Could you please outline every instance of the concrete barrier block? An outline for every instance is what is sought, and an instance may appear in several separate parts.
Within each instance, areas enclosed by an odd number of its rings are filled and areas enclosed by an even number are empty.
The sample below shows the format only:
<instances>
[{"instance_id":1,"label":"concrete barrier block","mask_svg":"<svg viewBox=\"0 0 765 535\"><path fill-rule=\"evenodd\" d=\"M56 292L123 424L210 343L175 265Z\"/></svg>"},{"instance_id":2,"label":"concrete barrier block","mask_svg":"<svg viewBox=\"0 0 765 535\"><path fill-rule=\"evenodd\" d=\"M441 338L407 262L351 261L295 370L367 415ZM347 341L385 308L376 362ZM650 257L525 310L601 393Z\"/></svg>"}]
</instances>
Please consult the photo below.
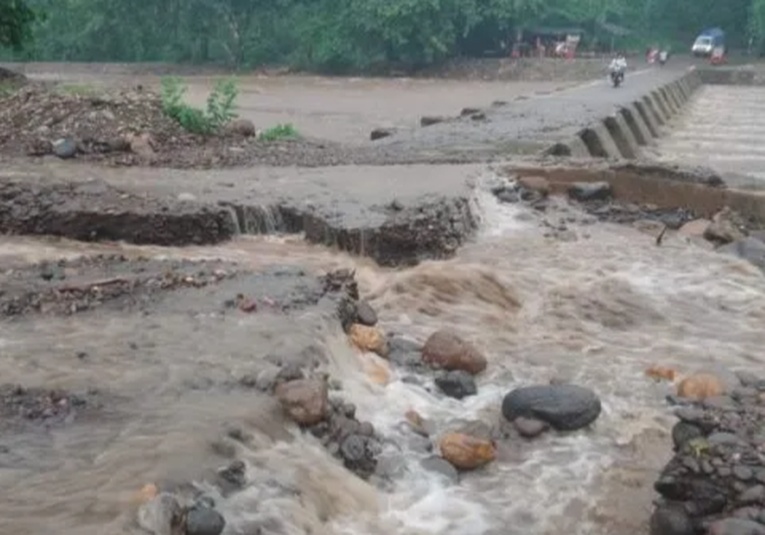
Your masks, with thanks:
<instances>
[{"instance_id":1,"label":"concrete barrier block","mask_svg":"<svg viewBox=\"0 0 765 535\"><path fill-rule=\"evenodd\" d=\"M646 97L649 106L654 112L658 120L659 124L663 126L669 119L669 114L666 107L659 97L659 92L654 90L649 93Z\"/></svg>"},{"instance_id":2,"label":"concrete barrier block","mask_svg":"<svg viewBox=\"0 0 765 535\"><path fill-rule=\"evenodd\" d=\"M673 99L678 109L678 111L682 111L683 106L685 101L677 86L675 82L674 82L668 86L667 89L669 93Z\"/></svg>"},{"instance_id":3,"label":"concrete barrier block","mask_svg":"<svg viewBox=\"0 0 765 535\"><path fill-rule=\"evenodd\" d=\"M641 152L638 143L629 127L621 114L617 113L612 116L606 117L603 122L616 145L622 157L629 159L634 159L640 156Z\"/></svg>"},{"instance_id":4,"label":"concrete barrier block","mask_svg":"<svg viewBox=\"0 0 765 535\"><path fill-rule=\"evenodd\" d=\"M661 117L661 124L668 122L671 116L668 105L664 100L659 90L655 90L650 93L650 99L657 113L657 115Z\"/></svg>"},{"instance_id":5,"label":"concrete barrier block","mask_svg":"<svg viewBox=\"0 0 765 535\"><path fill-rule=\"evenodd\" d=\"M635 101L633 105L643 120L643 122L648 129L652 138L657 138L660 134L660 128L654 112L650 110L646 102L647 98Z\"/></svg>"},{"instance_id":6,"label":"concrete barrier block","mask_svg":"<svg viewBox=\"0 0 765 535\"><path fill-rule=\"evenodd\" d=\"M668 86L663 86L659 88L659 92L662 97L671 117L677 114L679 110L679 107L669 89Z\"/></svg>"},{"instance_id":7,"label":"concrete barrier block","mask_svg":"<svg viewBox=\"0 0 765 535\"><path fill-rule=\"evenodd\" d=\"M621 158L621 153L610 133L603 122L597 122L592 125L582 130L579 134L580 138L586 146L590 156L600 158Z\"/></svg>"},{"instance_id":8,"label":"concrete barrier block","mask_svg":"<svg viewBox=\"0 0 765 535\"><path fill-rule=\"evenodd\" d=\"M683 106L688 100L688 96L685 89L682 85L682 80L678 80L672 83L672 88L676 96Z\"/></svg>"},{"instance_id":9,"label":"concrete barrier block","mask_svg":"<svg viewBox=\"0 0 765 535\"><path fill-rule=\"evenodd\" d=\"M653 136L650 129L634 104L630 104L620 109L618 113L620 113L639 146L646 146L654 144Z\"/></svg>"}]
</instances>

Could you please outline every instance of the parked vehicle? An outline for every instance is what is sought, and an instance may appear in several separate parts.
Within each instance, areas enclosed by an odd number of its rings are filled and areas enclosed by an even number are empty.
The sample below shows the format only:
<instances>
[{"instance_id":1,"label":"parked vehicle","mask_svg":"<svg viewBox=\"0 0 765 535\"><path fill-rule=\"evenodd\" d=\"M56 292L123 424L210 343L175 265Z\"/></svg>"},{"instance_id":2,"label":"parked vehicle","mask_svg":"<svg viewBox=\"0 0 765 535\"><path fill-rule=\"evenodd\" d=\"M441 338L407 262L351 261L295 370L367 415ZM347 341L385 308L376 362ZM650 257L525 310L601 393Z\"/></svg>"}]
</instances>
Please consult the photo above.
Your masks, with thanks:
<instances>
[{"instance_id":1,"label":"parked vehicle","mask_svg":"<svg viewBox=\"0 0 765 535\"><path fill-rule=\"evenodd\" d=\"M708 28L701 32L692 45L691 50L694 55L698 57L700 56L707 57L711 56L714 49L719 47L726 48L725 43L725 32L719 28Z\"/></svg>"}]
</instances>

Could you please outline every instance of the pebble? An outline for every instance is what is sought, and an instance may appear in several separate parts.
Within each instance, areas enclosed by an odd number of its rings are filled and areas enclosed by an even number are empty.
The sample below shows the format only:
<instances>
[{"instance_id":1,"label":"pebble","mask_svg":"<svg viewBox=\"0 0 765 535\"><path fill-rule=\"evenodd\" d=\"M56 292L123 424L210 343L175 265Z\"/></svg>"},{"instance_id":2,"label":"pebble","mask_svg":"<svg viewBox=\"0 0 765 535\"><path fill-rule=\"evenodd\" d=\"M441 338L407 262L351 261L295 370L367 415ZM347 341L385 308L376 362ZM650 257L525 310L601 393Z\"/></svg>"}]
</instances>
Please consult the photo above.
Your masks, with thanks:
<instances>
[{"instance_id":1,"label":"pebble","mask_svg":"<svg viewBox=\"0 0 765 535\"><path fill-rule=\"evenodd\" d=\"M520 417L511 422L521 436L528 438L533 438L538 436L548 429L549 429L549 425L542 421L530 418Z\"/></svg>"}]
</instances>

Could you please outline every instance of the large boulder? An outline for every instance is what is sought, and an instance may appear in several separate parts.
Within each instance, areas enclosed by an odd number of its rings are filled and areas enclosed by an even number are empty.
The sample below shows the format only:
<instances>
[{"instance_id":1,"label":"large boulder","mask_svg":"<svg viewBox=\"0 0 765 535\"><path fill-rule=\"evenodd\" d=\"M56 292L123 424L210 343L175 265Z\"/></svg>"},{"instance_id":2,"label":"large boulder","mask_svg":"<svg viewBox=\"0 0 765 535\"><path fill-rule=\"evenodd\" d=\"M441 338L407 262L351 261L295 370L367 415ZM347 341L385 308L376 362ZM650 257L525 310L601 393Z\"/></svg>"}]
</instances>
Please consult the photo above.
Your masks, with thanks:
<instances>
[{"instance_id":1,"label":"large boulder","mask_svg":"<svg viewBox=\"0 0 765 535\"><path fill-rule=\"evenodd\" d=\"M523 387L516 389L505 396L502 405L502 415L511 422L520 417L531 418L545 422L555 429L563 431L570 431L580 429L589 425L597 419L601 412L601 402L597 395L590 389L572 384L552 384Z\"/></svg>"},{"instance_id":2,"label":"large boulder","mask_svg":"<svg viewBox=\"0 0 765 535\"><path fill-rule=\"evenodd\" d=\"M717 251L727 254L735 256L747 261L760 269L765 271L765 242L753 237L747 237L720 247Z\"/></svg>"},{"instance_id":3,"label":"large boulder","mask_svg":"<svg viewBox=\"0 0 765 535\"><path fill-rule=\"evenodd\" d=\"M481 352L470 343L465 341L451 331L439 330L430 336L423 347L422 352L422 361L431 366L449 371L456 370L461 370L474 375L484 371L487 366L487 361Z\"/></svg>"}]
</instances>

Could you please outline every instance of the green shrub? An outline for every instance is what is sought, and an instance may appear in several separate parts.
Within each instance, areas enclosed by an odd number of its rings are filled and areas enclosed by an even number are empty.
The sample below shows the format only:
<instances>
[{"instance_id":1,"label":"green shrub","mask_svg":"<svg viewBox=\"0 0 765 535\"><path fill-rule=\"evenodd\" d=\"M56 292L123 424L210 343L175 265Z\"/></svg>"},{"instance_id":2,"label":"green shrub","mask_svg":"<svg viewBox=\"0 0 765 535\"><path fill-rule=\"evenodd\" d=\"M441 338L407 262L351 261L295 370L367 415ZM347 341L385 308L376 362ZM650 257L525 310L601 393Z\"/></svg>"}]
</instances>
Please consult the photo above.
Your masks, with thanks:
<instances>
[{"instance_id":1,"label":"green shrub","mask_svg":"<svg viewBox=\"0 0 765 535\"><path fill-rule=\"evenodd\" d=\"M216 132L237 115L233 112L238 94L238 90L233 80L220 80L207 98L206 106L204 110L187 105L183 99L187 88L179 78L171 77L162 79L162 86L161 95L163 112L191 133L209 135Z\"/></svg>"},{"instance_id":2,"label":"green shrub","mask_svg":"<svg viewBox=\"0 0 765 535\"><path fill-rule=\"evenodd\" d=\"M264 141L275 141L287 139L296 139L300 137L298 132L292 124L280 124L266 130L260 135L260 139Z\"/></svg>"}]
</instances>

